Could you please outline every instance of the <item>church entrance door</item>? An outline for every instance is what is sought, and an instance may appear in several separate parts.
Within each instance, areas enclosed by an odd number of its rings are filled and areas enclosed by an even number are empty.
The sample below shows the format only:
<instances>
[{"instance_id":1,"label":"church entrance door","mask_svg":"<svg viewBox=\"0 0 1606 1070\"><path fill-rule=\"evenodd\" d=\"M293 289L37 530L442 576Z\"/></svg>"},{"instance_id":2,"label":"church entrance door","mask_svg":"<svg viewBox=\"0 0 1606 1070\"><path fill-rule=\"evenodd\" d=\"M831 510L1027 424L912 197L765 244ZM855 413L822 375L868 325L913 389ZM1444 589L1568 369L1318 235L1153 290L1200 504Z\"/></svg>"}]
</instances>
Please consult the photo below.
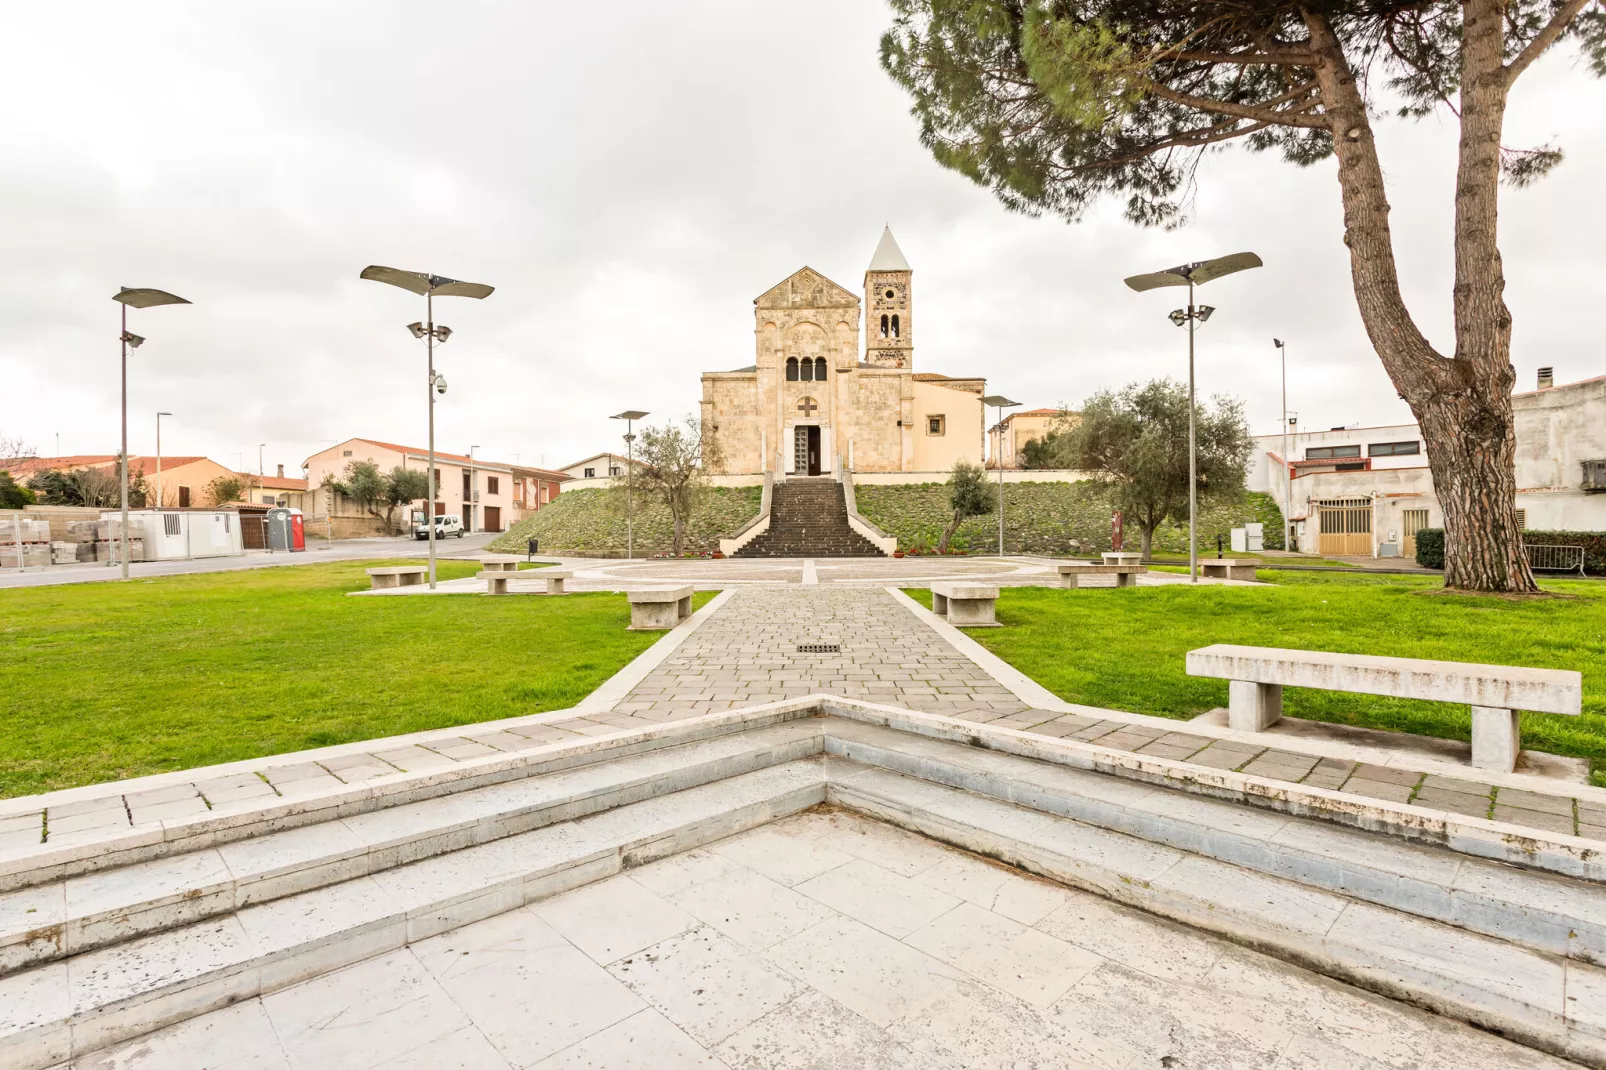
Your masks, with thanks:
<instances>
[{"instance_id":1,"label":"church entrance door","mask_svg":"<svg viewBox=\"0 0 1606 1070\"><path fill-rule=\"evenodd\" d=\"M795 426L794 431L794 472L799 475L817 476L821 474L821 429L817 426Z\"/></svg>"}]
</instances>

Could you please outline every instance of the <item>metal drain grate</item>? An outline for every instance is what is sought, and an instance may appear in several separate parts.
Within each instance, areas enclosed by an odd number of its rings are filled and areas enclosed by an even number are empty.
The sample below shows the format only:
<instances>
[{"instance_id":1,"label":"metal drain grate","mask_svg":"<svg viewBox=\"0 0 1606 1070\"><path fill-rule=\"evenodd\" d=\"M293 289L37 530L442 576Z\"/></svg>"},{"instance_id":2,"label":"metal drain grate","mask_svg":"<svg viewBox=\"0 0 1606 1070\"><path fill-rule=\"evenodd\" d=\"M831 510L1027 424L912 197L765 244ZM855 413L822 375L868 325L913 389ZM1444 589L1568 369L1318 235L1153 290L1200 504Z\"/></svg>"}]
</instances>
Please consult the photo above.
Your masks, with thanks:
<instances>
[{"instance_id":1,"label":"metal drain grate","mask_svg":"<svg viewBox=\"0 0 1606 1070\"><path fill-rule=\"evenodd\" d=\"M841 653L841 647L840 643L815 643L813 644L798 644L796 652L816 654Z\"/></svg>"}]
</instances>

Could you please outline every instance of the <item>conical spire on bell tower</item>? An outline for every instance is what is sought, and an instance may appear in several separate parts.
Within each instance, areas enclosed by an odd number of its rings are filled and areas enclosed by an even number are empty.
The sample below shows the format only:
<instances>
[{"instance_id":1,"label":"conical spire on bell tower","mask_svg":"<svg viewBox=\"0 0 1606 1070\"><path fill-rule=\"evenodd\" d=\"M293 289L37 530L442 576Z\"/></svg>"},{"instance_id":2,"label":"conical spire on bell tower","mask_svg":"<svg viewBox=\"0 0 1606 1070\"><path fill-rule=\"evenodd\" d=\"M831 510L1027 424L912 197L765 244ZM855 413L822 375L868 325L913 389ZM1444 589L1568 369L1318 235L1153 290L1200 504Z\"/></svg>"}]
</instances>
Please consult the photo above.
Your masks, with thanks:
<instances>
[{"instance_id":1,"label":"conical spire on bell tower","mask_svg":"<svg viewBox=\"0 0 1606 1070\"><path fill-rule=\"evenodd\" d=\"M865 312L866 362L875 366L907 370L912 368L913 344L912 301L912 270L890 230L886 225L865 274Z\"/></svg>"}]
</instances>

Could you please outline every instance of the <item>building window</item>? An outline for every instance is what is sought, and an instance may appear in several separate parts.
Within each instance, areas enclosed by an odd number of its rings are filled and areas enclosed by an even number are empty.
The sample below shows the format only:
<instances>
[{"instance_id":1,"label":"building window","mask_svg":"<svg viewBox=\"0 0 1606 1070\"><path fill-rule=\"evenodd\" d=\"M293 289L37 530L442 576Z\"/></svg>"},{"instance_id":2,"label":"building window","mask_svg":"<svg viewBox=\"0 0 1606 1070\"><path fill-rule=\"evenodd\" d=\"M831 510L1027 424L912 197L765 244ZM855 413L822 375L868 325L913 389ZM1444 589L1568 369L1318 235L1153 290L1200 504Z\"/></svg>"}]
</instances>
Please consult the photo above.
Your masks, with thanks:
<instances>
[{"instance_id":1,"label":"building window","mask_svg":"<svg viewBox=\"0 0 1606 1070\"><path fill-rule=\"evenodd\" d=\"M798 361L794 356L786 360L785 377L787 381L797 381L799 377Z\"/></svg>"},{"instance_id":2,"label":"building window","mask_svg":"<svg viewBox=\"0 0 1606 1070\"><path fill-rule=\"evenodd\" d=\"M620 475L622 471L621 466L615 465L610 465L609 470L609 476L616 476Z\"/></svg>"},{"instance_id":3,"label":"building window","mask_svg":"<svg viewBox=\"0 0 1606 1070\"><path fill-rule=\"evenodd\" d=\"M800 362L801 381L813 381L814 363L812 359L804 357Z\"/></svg>"},{"instance_id":4,"label":"building window","mask_svg":"<svg viewBox=\"0 0 1606 1070\"><path fill-rule=\"evenodd\" d=\"M891 337L894 339L900 337L900 317L895 314L891 316Z\"/></svg>"},{"instance_id":5,"label":"building window","mask_svg":"<svg viewBox=\"0 0 1606 1070\"><path fill-rule=\"evenodd\" d=\"M880 337L885 338L889 337L889 317L884 314L880 318Z\"/></svg>"},{"instance_id":6,"label":"building window","mask_svg":"<svg viewBox=\"0 0 1606 1070\"><path fill-rule=\"evenodd\" d=\"M168 536L177 536L181 534L181 517L175 513L163 513L163 520L164 534Z\"/></svg>"},{"instance_id":7,"label":"building window","mask_svg":"<svg viewBox=\"0 0 1606 1070\"><path fill-rule=\"evenodd\" d=\"M1358 445L1314 447L1306 448L1305 460L1318 460L1339 458L1360 457L1362 448Z\"/></svg>"},{"instance_id":8,"label":"building window","mask_svg":"<svg viewBox=\"0 0 1606 1070\"><path fill-rule=\"evenodd\" d=\"M1527 530L1527 525L1526 508L1518 508L1515 510L1516 514L1517 526L1519 530Z\"/></svg>"},{"instance_id":9,"label":"building window","mask_svg":"<svg viewBox=\"0 0 1606 1070\"><path fill-rule=\"evenodd\" d=\"M945 435L945 416L941 415L932 415L927 417L928 435L937 436Z\"/></svg>"},{"instance_id":10,"label":"building window","mask_svg":"<svg viewBox=\"0 0 1606 1070\"><path fill-rule=\"evenodd\" d=\"M353 450L345 450L341 453L343 458L349 458L353 456Z\"/></svg>"},{"instance_id":11,"label":"building window","mask_svg":"<svg viewBox=\"0 0 1606 1070\"><path fill-rule=\"evenodd\" d=\"M815 381L825 381L827 374L827 363L824 357L815 358Z\"/></svg>"},{"instance_id":12,"label":"building window","mask_svg":"<svg viewBox=\"0 0 1606 1070\"><path fill-rule=\"evenodd\" d=\"M492 494L499 494L499 477L493 476L487 476L487 493Z\"/></svg>"},{"instance_id":13,"label":"building window","mask_svg":"<svg viewBox=\"0 0 1606 1070\"><path fill-rule=\"evenodd\" d=\"M583 469L584 474L584 478L590 479L591 478L595 478L595 467L587 467Z\"/></svg>"},{"instance_id":14,"label":"building window","mask_svg":"<svg viewBox=\"0 0 1606 1070\"><path fill-rule=\"evenodd\" d=\"M1368 446L1368 455L1372 457L1418 455L1420 451L1420 441L1407 441L1405 442L1375 443Z\"/></svg>"},{"instance_id":15,"label":"building window","mask_svg":"<svg viewBox=\"0 0 1606 1070\"><path fill-rule=\"evenodd\" d=\"M1582 470L1582 480L1581 485L1583 490L1592 492L1606 490L1606 460L1585 460L1581 462Z\"/></svg>"},{"instance_id":16,"label":"building window","mask_svg":"<svg viewBox=\"0 0 1606 1070\"><path fill-rule=\"evenodd\" d=\"M189 508L191 503L191 491L189 487L181 485L178 489L178 504L179 508Z\"/></svg>"},{"instance_id":17,"label":"building window","mask_svg":"<svg viewBox=\"0 0 1606 1070\"><path fill-rule=\"evenodd\" d=\"M261 497L262 504L274 505L278 502L274 495L266 495L266 494Z\"/></svg>"},{"instance_id":18,"label":"building window","mask_svg":"<svg viewBox=\"0 0 1606 1070\"><path fill-rule=\"evenodd\" d=\"M889 299L893 299L897 296L895 290L891 289L888 289L884 291L885 298Z\"/></svg>"}]
</instances>

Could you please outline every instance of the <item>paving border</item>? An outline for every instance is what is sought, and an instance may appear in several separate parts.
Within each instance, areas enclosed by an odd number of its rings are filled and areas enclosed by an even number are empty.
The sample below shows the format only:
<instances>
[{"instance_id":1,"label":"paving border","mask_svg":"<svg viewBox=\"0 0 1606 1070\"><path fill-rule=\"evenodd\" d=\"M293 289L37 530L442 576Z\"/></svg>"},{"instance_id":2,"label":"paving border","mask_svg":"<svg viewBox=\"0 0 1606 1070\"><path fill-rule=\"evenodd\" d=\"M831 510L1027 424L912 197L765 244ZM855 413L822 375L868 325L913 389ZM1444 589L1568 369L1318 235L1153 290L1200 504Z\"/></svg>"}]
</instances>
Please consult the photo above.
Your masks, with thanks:
<instances>
[{"instance_id":1,"label":"paving border","mask_svg":"<svg viewBox=\"0 0 1606 1070\"><path fill-rule=\"evenodd\" d=\"M1058 715L1072 714L1248 744L1258 748L1293 751L1319 757L1387 766L1407 771L1454 778L1552 796L1606 804L1606 790L1585 782L1481 770L1466 764L1437 761L1425 755L1371 747L1356 743L1288 736L1276 733L1239 731L1197 720L1181 720L1066 702L982 646L976 640L928 610L899 589L890 587L885 589L944 640L1030 706Z\"/></svg>"}]
</instances>

